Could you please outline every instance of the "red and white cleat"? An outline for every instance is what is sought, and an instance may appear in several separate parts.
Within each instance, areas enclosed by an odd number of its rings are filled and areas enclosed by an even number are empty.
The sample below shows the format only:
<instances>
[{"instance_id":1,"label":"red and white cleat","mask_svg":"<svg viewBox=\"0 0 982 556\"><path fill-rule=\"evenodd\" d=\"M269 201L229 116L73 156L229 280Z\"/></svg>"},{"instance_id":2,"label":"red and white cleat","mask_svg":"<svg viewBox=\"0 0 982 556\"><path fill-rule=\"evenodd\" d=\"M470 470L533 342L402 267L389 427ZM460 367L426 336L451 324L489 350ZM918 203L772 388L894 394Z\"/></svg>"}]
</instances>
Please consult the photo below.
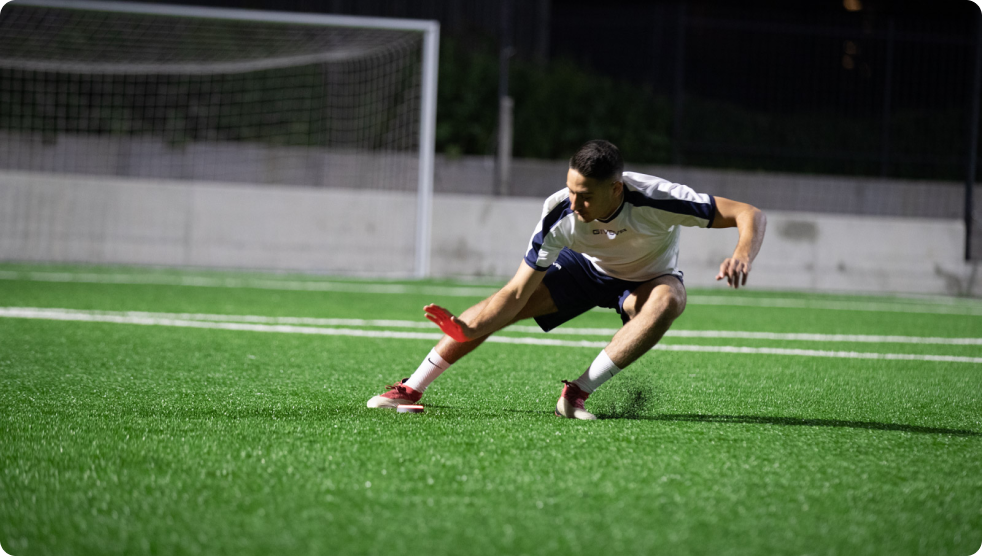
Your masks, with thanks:
<instances>
[{"instance_id":1,"label":"red and white cleat","mask_svg":"<svg viewBox=\"0 0 982 556\"><path fill-rule=\"evenodd\" d=\"M562 380L565 385L556 406L555 415L561 417L585 420L597 420L595 415L586 411L584 406L585 400L589 397L589 393L584 392L579 386L572 382Z\"/></svg>"},{"instance_id":2,"label":"red and white cleat","mask_svg":"<svg viewBox=\"0 0 982 556\"><path fill-rule=\"evenodd\" d=\"M389 390L383 394L371 398L367 403L367 407L372 408L396 408L400 405L407 405L416 404L421 398L423 394L403 384L409 378L405 378L395 384L385 386Z\"/></svg>"}]
</instances>

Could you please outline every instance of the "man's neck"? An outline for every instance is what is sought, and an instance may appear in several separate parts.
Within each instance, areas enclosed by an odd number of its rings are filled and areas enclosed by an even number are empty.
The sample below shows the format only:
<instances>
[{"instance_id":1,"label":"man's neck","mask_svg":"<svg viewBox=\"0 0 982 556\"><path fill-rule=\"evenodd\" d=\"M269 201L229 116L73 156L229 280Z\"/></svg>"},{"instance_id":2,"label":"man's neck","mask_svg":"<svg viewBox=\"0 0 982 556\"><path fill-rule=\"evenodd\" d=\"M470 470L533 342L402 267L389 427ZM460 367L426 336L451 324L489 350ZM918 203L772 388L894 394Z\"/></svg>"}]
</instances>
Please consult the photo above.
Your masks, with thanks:
<instances>
[{"instance_id":1,"label":"man's neck","mask_svg":"<svg viewBox=\"0 0 982 556\"><path fill-rule=\"evenodd\" d=\"M622 185L620 193L617 198L617 201L614 206L608 214L598 219L598 220L605 221L610 219L620 208L624 201L624 190Z\"/></svg>"}]
</instances>

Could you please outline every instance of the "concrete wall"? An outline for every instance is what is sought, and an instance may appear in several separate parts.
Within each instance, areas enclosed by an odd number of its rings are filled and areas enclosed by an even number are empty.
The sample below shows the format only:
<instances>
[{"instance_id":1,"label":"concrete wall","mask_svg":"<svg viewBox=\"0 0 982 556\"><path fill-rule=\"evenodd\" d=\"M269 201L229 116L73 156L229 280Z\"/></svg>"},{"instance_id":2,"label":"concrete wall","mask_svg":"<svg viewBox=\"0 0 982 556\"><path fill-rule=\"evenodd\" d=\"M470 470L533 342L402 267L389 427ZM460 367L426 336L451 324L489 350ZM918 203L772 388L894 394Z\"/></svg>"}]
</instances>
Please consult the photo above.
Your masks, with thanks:
<instances>
[{"instance_id":1,"label":"concrete wall","mask_svg":"<svg viewBox=\"0 0 982 556\"><path fill-rule=\"evenodd\" d=\"M768 227L763 247L753 269L753 284L763 288L918 294L982 295L982 284L974 283L974 267L962 259L964 228L962 222L955 220L858 216L782 211L767 211ZM735 230L685 229L682 238L680 264L686 272L686 284L710 285L721 261L732 252L737 237Z\"/></svg>"},{"instance_id":2,"label":"concrete wall","mask_svg":"<svg viewBox=\"0 0 982 556\"><path fill-rule=\"evenodd\" d=\"M0 170L171 180L207 181L244 184L291 185L414 192L417 188L418 156L411 152L377 152L290 146L274 146L256 143L198 141L173 146L158 138L146 136L97 136L77 134L60 134L48 142L40 134L0 132Z\"/></svg>"},{"instance_id":3,"label":"concrete wall","mask_svg":"<svg viewBox=\"0 0 982 556\"><path fill-rule=\"evenodd\" d=\"M389 275L407 274L412 270L415 196L407 193L295 187L269 187L216 183L60 176L51 174L0 172L0 260L101 263L308 271ZM768 233L751 279L756 287L834 291L894 292L923 294L982 295L982 287L974 277L974 268L962 261L963 226L960 220L841 215L794 211L768 211ZM541 211L542 199L453 194L439 194L434 204L432 269L435 275L510 276L518 266ZM731 253L736 241L736 230L684 229L680 261L688 286L712 286L719 263Z\"/></svg>"},{"instance_id":4,"label":"concrete wall","mask_svg":"<svg viewBox=\"0 0 982 556\"><path fill-rule=\"evenodd\" d=\"M412 269L416 195L397 192L359 192L341 189L323 190L298 187L268 187L214 183L208 184L110 178L72 177L31 173L1 173L0 178L0 260L51 261L228 268L245 268L383 274L408 274Z\"/></svg>"},{"instance_id":5,"label":"concrete wall","mask_svg":"<svg viewBox=\"0 0 982 556\"><path fill-rule=\"evenodd\" d=\"M202 141L173 146L157 138L141 136L96 136L63 133L47 141L39 134L0 132L0 170L201 182L269 184L272 188L285 185L415 192L417 180L417 161L411 153L380 153L307 147L280 147L254 143ZM963 216L964 187L962 183L834 176L819 176L629 164L627 169L647 173L692 186L698 191L746 201L764 209L957 219ZM438 154L435 165L434 187L437 193L460 193L491 196L500 193L494 190L494 160L490 157L472 156L449 158ZM517 159L512 162L513 180L506 195L542 199L564 186L567 161ZM982 194L979 203L975 210L982 210Z\"/></svg>"}]
</instances>

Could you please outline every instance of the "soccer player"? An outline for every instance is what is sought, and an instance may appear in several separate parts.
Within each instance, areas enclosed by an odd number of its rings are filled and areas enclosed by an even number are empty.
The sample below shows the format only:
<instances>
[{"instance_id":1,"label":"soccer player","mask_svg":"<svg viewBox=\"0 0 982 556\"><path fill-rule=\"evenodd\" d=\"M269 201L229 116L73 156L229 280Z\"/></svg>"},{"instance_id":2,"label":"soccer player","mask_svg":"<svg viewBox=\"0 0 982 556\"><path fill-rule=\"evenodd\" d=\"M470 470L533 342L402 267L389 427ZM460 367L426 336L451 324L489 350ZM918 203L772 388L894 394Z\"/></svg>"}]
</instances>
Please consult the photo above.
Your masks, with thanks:
<instances>
[{"instance_id":1,"label":"soccer player","mask_svg":"<svg viewBox=\"0 0 982 556\"><path fill-rule=\"evenodd\" d=\"M425 315L446 333L410 377L388 387L388 391L367 401L370 408L418 403L428 385L454 363L478 347L489 335L519 320L531 318L546 332L597 306L617 310L624 324L581 376L565 383L554 413L562 417L589 420L597 418L585 409L585 401L598 387L653 348L686 307L686 296L682 271L677 268L680 227L738 228L739 238L733 255L722 262L716 277L735 289L745 285L752 263L761 247L766 225L764 213L751 205L692 191L689 187L653 176L623 171L623 161L618 148L608 141L596 140L584 144L571 158L565 187L545 200L541 219L532 236L524 259L514 277L497 293L463 312L458 318L436 304L424 307Z\"/></svg>"}]
</instances>

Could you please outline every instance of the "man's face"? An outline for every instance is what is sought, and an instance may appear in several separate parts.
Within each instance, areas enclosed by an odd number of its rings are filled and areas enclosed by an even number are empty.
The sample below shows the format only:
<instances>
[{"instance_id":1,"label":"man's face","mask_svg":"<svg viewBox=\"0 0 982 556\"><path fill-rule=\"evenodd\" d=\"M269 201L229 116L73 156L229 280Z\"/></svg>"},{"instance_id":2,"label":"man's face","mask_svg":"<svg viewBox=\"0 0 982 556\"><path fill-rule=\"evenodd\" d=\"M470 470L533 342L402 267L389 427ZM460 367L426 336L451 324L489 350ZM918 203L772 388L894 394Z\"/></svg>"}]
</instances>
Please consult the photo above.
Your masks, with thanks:
<instances>
[{"instance_id":1,"label":"man's face","mask_svg":"<svg viewBox=\"0 0 982 556\"><path fill-rule=\"evenodd\" d=\"M575 170L569 169L567 177L567 185L571 207L580 222L590 222L596 219L609 217L619 206L621 202L621 193L623 185L616 176L607 180L603 181L585 177Z\"/></svg>"}]
</instances>

